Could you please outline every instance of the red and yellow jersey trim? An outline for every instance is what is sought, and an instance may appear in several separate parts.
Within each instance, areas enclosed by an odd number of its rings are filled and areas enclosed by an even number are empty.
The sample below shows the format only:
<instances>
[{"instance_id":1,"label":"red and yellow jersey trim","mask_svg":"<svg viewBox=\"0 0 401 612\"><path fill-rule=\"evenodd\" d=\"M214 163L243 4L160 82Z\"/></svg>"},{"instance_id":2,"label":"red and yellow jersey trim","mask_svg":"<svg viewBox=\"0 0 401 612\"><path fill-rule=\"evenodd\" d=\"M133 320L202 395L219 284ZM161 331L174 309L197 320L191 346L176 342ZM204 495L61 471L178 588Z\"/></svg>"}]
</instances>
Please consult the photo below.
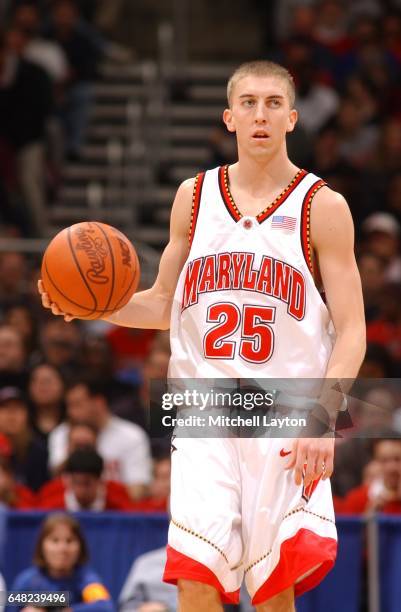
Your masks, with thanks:
<instances>
[{"instance_id":1,"label":"red and yellow jersey trim","mask_svg":"<svg viewBox=\"0 0 401 612\"><path fill-rule=\"evenodd\" d=\"M273 214L287 199L294 190L308 173L305 169L300 169L282 192L256 216L256 220L261 224ZM219 186L221 195L224 203L230 215L237 223L243 216L237 207L230 191L229 184L228 170L229 166L226 165L219 168Z\"/></svg>"},{"instance_id":2,"label":"red and yellow jersey trim","mask_svg":"<svg viewBox=\"0 0 401 612\"><path fill-rule=\"evenodd\" d=\"M312 253L310 229L310 213L312 201L318 190L327 185L326 181L320 179L314 183L305 195L302 205L301 218L301 225L300 229L301 233L301 244L304 257L312 276L314 275L314 271L312 257Z\"/></svg>"},{"instance_id":3,"label":"red and yellow jersey trim","mask_svg":"<svg viewBox=\"0 0 401 612\"><path fill-rule=\"evenodd\" d=\"M198 174L195 178L194 188L193 188L191 217L189 233L189 247L191 247L193 240L197 221L199 213L199 209L200 203L203 184L205 174L204 172Z\"/></svg>"}]
</instances>

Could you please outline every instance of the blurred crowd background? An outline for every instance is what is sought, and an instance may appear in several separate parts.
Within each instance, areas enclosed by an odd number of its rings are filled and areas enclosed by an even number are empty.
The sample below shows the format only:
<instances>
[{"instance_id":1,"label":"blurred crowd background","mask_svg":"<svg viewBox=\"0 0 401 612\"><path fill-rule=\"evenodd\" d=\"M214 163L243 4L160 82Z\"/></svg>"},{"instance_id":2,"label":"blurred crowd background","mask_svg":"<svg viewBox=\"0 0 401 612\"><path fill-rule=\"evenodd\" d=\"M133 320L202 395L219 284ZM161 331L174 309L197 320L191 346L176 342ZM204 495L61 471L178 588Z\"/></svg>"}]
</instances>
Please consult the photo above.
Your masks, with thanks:
<instances>
[{"instance_id":1,"label":"blurred crowd background","mask_svg":"<svg viewBox=\"0 0 401 612\"><path fill-rule=\"evenodd\" d=\"M217 41L219 58L234 66L246 59L265 58L283 63L296 78L299 125L287 141L291 159L320 176L347 198L355 222L357 259L362 281L367 325L368 349L359 376L372 380L364 400L371 408L352 422L362 435L339 443L333 484L338 512L361 514L369 509L401 514L401 395L379 379L398 378L401 362L401 1L282 0L268 3L255 0L242 4L255 35L238 43ZM115 327L104 322L63 321L42 310L36 287L40 272L40 252L2 247L0 254L0 502L11 509L101 510L167 512L170 465L168 441L151 440L145 430L150 379L166 377L169 355L169 334ZM142 3L123 1L79 0L44 0L35 2L0 0L0 240L50 238L54 233L48 212L56 206L66 164L80 165L93 99L93 87L101 82L100 68L106 60L127 66L143 60L150 44L139 37L138 22L144 14ZM207 137L207 153L197 171L235 160L235 144L217 118ZM188 60L214 63L212 40L203 47L189 40ZM168 81L169 100L185 100L190 83L175 73ZM230 37L239 25L235 9L230 22L230 3L221 2ZM149 1L147 16L154 25L166 17L166 10ZM173 162L162 165L157 179L162 186ZM381 429L383 440L372 443L368 436ZM130 15L137 38L130 37L126 16ZM205 40L216 8L210 7L210 23L204 20Z\"/></svg>"}]
</instances>

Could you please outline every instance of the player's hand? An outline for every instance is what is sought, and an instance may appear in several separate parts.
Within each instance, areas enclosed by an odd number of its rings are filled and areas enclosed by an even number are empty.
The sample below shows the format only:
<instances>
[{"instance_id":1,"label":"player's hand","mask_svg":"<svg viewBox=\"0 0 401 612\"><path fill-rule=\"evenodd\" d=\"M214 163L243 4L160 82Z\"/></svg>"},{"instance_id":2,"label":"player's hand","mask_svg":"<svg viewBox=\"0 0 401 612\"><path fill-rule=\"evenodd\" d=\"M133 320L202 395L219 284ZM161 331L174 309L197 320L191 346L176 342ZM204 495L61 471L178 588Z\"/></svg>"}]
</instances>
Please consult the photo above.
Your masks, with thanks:
<instances>
[{"instance_id":1,"label":"player's hand","mask_svg":"<svg viewBox=\"0 0 401 612\"><path fill-rule=\"evenodd\" d=\"M294 468L294 477L296 485L301 485L303 481L305 487L306 487L321 476L323 480L329 479L333 472L334 462L334 446L335 442L334 438L300 438L294 440L290 459L284 469L290 469Z\"/></svg>"},{"instance_id":2,"label":"player's hand","mask_svg":"<svg viewBox=\"0 0 401 612\"><path fill-rule=\"evenodd\" d=\"M56 303L50 301L50 297L46 292L43 283L40 278L38 281L38 291L41 297L42 305L46 308L51 310L54 315L59 316L63 316L65 321L68 322L73 321L74 317L66 313L62 312Z\"/></svg>"},{"instance_id":3,"label":"player's hand","mask_svg":"<svg viewBox=\"0 0 401 612\"><path fill-rule=\"evenodd\" d=\"M30 605L25 607L20 611L23 612L45 612L45 609L43 608L39 608Z\"/></svg>"}]
</instances>

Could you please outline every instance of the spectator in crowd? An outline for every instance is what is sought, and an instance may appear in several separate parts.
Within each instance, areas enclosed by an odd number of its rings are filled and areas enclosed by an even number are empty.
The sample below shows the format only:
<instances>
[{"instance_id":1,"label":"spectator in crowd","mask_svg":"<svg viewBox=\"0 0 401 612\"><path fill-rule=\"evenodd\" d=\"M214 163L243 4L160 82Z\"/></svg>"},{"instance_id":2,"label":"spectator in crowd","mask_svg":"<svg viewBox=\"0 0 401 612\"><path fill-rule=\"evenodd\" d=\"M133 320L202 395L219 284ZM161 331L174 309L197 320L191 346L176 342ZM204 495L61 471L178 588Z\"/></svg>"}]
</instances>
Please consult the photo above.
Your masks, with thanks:
<instances>
[{"instance_id":1,"label":"spectator in crowd","mask_svg":"<svg viewBox=\"0 0 401 612\"><path fill-rule=\"evenodd\" d=\"M41 328L40 337L40 341L41 359L49 363L58 368L66 380L70 379L79 374L80 370L79 357L80 351L82 347L82 335L80 331L79 324L75 321L68 323L60 319L53 317L45 322Z\"/></svg>"},{"instance_id":2,"label":"spectator in crowd","mask_svg":"<svg viewBox=\"0 0 401 612\"><path fill-rule=\"evenodd\" d=\"M135 503L134 510L145 512L167 512L169 503L170 491L171 469L171 461L170 452L164 452L153 458L153 478L149 487L148 493L146 497L138 502Z\"/></svg>"},{"instance_id":3,"label":"spectator in crowd","mask_svg":"<svg viewBox=\"0 0 401 612\"><path fill-rule=\"evenodd\" d=\"M382 258L386 264L386 268L384 272L384 277L387 282L401 282L401 257L399 252L400 246L400 232L401 226L393 216L386 212L375 212L364 220L362 227L366 249L370 252Z\"/></svg>"},{"instance_id":4,"label":"spectator in crowd","mask_svg":"<svg viewBox=\"0 0 401 612\"><path fill-rule=\"evenodd\" d=\"M48 479L47 460L48 462L47 452L41 441L35 435L29 423L29 411L27 402L19 387L1 387L0 392L0 432L8 438L11 444L12 452L9 460L17 481L36 492Z\"/></svg>"},{"instance_id":5,"label":"spectator in crowd","mask_svg":"<svg viewBox=\"0 0 401 612\"><path fill-rule=\"evenodd\" d=\"M48 187L50 187L49 182L50 174L53 179L59 182L64 153L64 139L61 122L57 114L57 109L62 103L65 87L69 74L69 66L65 52L57 42L42 38L42 28L41 17L38 6L30 2L24 2L16 7L13 19L14 26L23 32L27 40L24 50L24 58L41 67L47 74L53 84L54 110L46 125L46 135L48 154L47 158L48 178Z\"/></svg>"},{"instance_id":6,"label":"spectator in crowd","mask_svg":"<svg viewBox=\"0 0 401 612\"><path fill-rule=\"evenodd\" d=\"M170 355L171 351L170 342L170 330L158 330L154 336L151 342L150 346L150 350L149 352L154 350L159 349Z\"/></svg>"},{"instance_id":7,"label":"spectator in crowd","mask_svg":"<svg viewBox=\"0 0 401 612\"><path fill-rule=\"evenodd\" d=\"M25 388L27 377L26 354L22 337L19 332L9 325L0 325L0 385L17 385Z\"/></svg>"},{"instance_id":8,"label":"spectator in crowd","mask_svg":"<svg viewBox=\"0 0 401 612\"><path fill-rule=\"evenodd\" d=\"M385 261L380 257L372 253L364 252L358 258L358 266L361 278L366 320L369 321L378 317L381 293L385 284L385 279L384 275L385 269Z\"/></svg>"},{"instance_id":9,"label":"spectator in crowd","mask_svg":"<svg viewBox=\"0 0 401 612\"><path fill-rule=\"evenodd\" d=\"M68 459L69 456L77 450L90 449L95 451L97 443L98 433L97 429L90 423L83 421L74 421L69 424L67 451L66 460L62 462L54 472L56 476L62 475L65 471Z\"/></svg>"},{"instance_id":10,"label":"spectator in crowd","mask_svg":"<svg viewBox=\"0 0 401 612\"><path fill-rule=\"evenodd\" d=\"M299 117L299 123L310 136L317 133L327 121L335 115L339 105L339 98L335 90L329 85L324 83L319 80L319 73L313 63L313 48L309 40L300 38L292 38L287 45L287 50L288 62L295 76L297 87L297 96L296 105Z\"/></svg>"},{"instance_id":11,"label":"spectator in crowd","mask_svg":"<svg viewBox=\"0 0 401 612\"><path fill-rule=\"evenodd\" d=\"M53 365L46 363L41 363L31 368L28 389L31 411L31 416L35 432L42 438L46 446L48 436L63 420L65 415L64 394L65 387L63 378L59 370Z\"/></svg>"},{"instance_id":12,"label":"spectator in crowd","mask_svg":"<svg viewBox=\"0 0 401 612\"><path fill-rule=\"evenodd\" d=\"M133 499L141 498L144 494L150 479L150 452L148 439L144 431L138 426L116 416L112 415L108 403L106 390L101 382L96 383L79 380L70 385L66 393L66 403L68 422L62 423L49 436L49 465L54 472L66 457L68 440L69 422L85 421L92 424L99 431L97 448L105 463L105 474L106 478L124 483L128 488Z\"/></svg>"},{"instance_id":13,"label":"spectator in crowd","mask_svg":"<svg viewBox=\"0 0 401 612\"><path fill-rule=\"evenodd\" d=\"M377 95L377 92L369 81L361 75L355 72L348 80L346 84L346 95L357 105L363 124L367 125L372 123L377 124L380 119L380 112Z\"/></svg>"},{"instance_id":14,"label":"spectator in crowd","mask_svg":"<svg viewBox=\"0 0 401 612\"><path fill-rule=\"evenodd\" d=\"M37 346L37 321L32 310L29 305L20 301L20 302L7 307L4 317L4 323L14 328L21 336L23 340L26 355L29 363L30 358Z\"/></svg>"},{"instance_id":15,"label":"spectator in crowd","mask_svg":"<svg viewBox=\"0 0 401 612\"><path fill-rule=\"evenodd\" d=\"M101 579L87 563L88 559L88 552L86 543L78 521L74 518L66 514L51 514L44 521L41 526L32 565L17 576L11 589L15 591L27 591L69 592L70 598L68 607L58 608L61 612L68 612L72 610L76 612L114 612L114 607L109 594ZM29 612L46 612L46 608L24 606L6 608L10 611Z\"/></svg>"},{"instance_id":16,"label":"spectator in crowd","mask_svg":"<svg viewBox=\"0 0 401 612\"><path fill-rule=\"evenodd\" d=\"M349 410L354 426L350 438L337 445L335 456L335 468L332 479L333 492L341 498L361 482L364 469L371 459L370 446L370 440L383 432L383 435L390 430L394 432L393 425L394 411L397 406L393 392L388 385L380 384L367 389L365 384L362 389L361 399L354 398L349 400Z\"/></svg>"},{"instance_id":17,"label":"spectator in crowd","mask_svg":"<svg viewBox=\"0 0 401 612\"><path fill-rule=\"evenodd\" d=\"M308 161L306 165L311 168L318 176L322 176L330 185L334 189L342 193L351 200L356 189L355 182L358 178L358 173L345 158L340 151L340 141L339 132L332 120L321 128L314 138L312 156Z\"/></svg>"},{"instance_id":18,"label":"spectator in crowd","mask_svg":"<svg viewBox=\"0 0 401 612\"><path fill-rule=\"evenodd\" d=\"M9 460L9 456L11 453L11 447L9 447L9 452L6 456L4 453L4 449L1 449L0 460L0 506L4 506L13 510L28 510L36 508L36 498L32 491L27 487L16 481Z\"/></svg>"},{"instance_id":19,"label":"spectator in crowd","mask_svg":"<svg viewBox=\"0 0 401 612\"><path fill-rule=\"evenodd\" d=\"M374 378L387 378L392 376L394 372L394 363L388 350L383 346L379 344L368 342L365 357L359 372L359 376L361 379Z\"/></svg>"},{"instance_id":20,"label":"spectator in crowd","mask_svg":"<svg viewBox=\"0 0 401 612\"><path fill-rule=\"evenodd\" d=\"M380 184L385 183L389 175L401 168L401 122L400 117L392 115L387 115L381 130L380 136L377 142L370 168L376 172L375 180L379 180Z\"/></svg>"},{"instance_id":21,"label":"spectator in crowd","mask_svg":"<svg viewBox=\"0 0 401 612\"><path fill-rule=\"evenodd\" d=\"M14 252L2 252L0 255L0 312L5 311L7 307L14 304L28 299L28 267L26 257L22 253Z\"/></svg>"},{"instance_id":22,"label":"spectator in crowd","mask_svg":"<svg viewBox=\"0 0 401 612\"><path fill-rule=\"evenodd\" d=\"M119 598L119 612L172 612L177 610L177 591L172 585L164 583L162 579L164 568L166 561L166 548L164 547L151 551L141 555L135 560L123 585Z\"/></svg>"},{"instance_id":23,"label":"spectator in crowd","mask_svg":"<svg viewBox=\"0 0 401 612\"><path fill-rule=\"evenodd\" d=\"M45 510L64 509L70 511L130 511L134 508L126 487L121 483L102 479L104 464L103 460L96 450L89 448L82 448L72 452L67 459L62 476L53 480L44 485L38 494L38 507Z\"/></svg>"},{"instance_id":24,"label":"spectator in crowd","mask_svg":"<svg viewBox=\"0 0 401 612\"><path fill-rule=\"evenodd\" d=\"M401 14L394 10L383 15L381 26L382 28L381 34L382 33L383 46L399 65L401 65Z\"/></svg>"},{"instance_id":25,"label":"spectator in crowd","mask_svg":"<svg viewBox=\"0 0 401 612\"><path fill-rule=\"evenodd\" d=\"M155 344L151 349L149 355L144 359L142 374L143 380L141 388L141 394L142 402L146 409L149 409L150 395L152 381L163 381L167 379L168 369L170 357L170 349L166 350L166 348L162 345Z\"/></svg>"},{"instance_id":26,"label":"spectator in crowd","mask_svg":"<svg viewBox=\"0 0 401 612\"><path fill-rule=\"evenodd\" d=\"M352 44L348 31L348 16L346 12L344 3L339 0L322 0L319 4L318 10L316 12L316 20L314 30L314 37L321 45L325 47L335 56L339 58L347 52L351 48Z\"/></svg>"},{"instance_id":27,"label":"spectator in crowd","mask_svg":"<svg viewBox=\"0 0 401 612\"><path fill-rule=\"evenodd\" d=\"M380 297L378 314L376 318L368 322L367 329L367 337L368 341L385 346L395 361L400 365L401 359L401 314L400 309L401 285L394 283L383 288Z\"/></svg>"},{"instance_id":28,"label":"spectator in crowd","mask_svg":"<svg viewBox=\"0 0 401 612\"><path fill-rule=\"evenodd\" d=\"M112 347L113 359L115 366L115 373L123 375L125 379L129 378L138 381L138 373L144 359L149 353L152 342L156 334L155 330L128 328L112 325L106 335L107 339Z\"/></svg>"},{"instance_id":29,"label":"spectator in crowd","mask_svg":"<svg viewBox=\"0 0 401 612\"><path fill-rule=\"evenodd\" d=\"M384 48L380 30L380 22L372 16L365 14L360 14L353 21L351 32L353 43L352 48L347 54L343 61L341 69L342 83L348 79L350 75L358 73L368 80L381 95L379 99L380 105L383 110L387 108L390 99L392 95L394 84L396 65Z\"/></svg>"},{"instance_id":30,"label":"spectator in crowd","mask_svg":"<svg viewBox=\"0 0 401 612\"><path fill-rule=\"evenodd\" d=\"M21 30L9 29L4 40L0 40L0 112L2 117L7 117L7 121L0 125L0 136L14 149L17 174L23 205L21 212L26 219L26 225L32 236L43 236L47 230L47 210L46 206L44 172L45 129L46 123L53 110L53 97L50 79L42 68L24 59L23 54L27 39Z\"/></svg>"},{"instance_id":31,"label":"spectator in crowd","mask_svg":"<svg viewBox=\"0 0 401 612\"><path fill-rule=\"evenodd\" d=\"M69 456L77 450L87 449L96 450L97 446L98 432L96 428L91 423L83 421L70 422L69 428L66 460L55 470L55 475L60 475L64 473Z\"/></svg>"},{"instance_id":32,"label":"spectator in crowd","mask_svg":"<svg viewBox=\"0 0 401 612\"><path fill-rule=\"evenodd\" d=\"M341 101L336 120L339 137L339 149L340 153L345 160L355 168L359 169L366 165L373 157L379 134L378 128L372 124L366 124L358 103L353 97L344 97Z\"/></svg>"},{"instance_id":33,"label":"spectator in crowd","mask_svg":"<svg viewBox=\"0 0 401 612\"><path fill-rule=\"evenodd\" d=\"M373 458L375 463L373 476L366 482L349 491L342 503L341 508L341 512L349 514L361 514L372 511L395 514L401 514L401 439L395 438L393 439L378 439L373 441Z\"/></svg>"},{"instance_id":34,"label":"spectator in crowd","mask_svg":"<svg viewBox=\"0 0 401 612\"><path fill-rule=\"evenodd\" d=\"M395 217L401 226L401 169L392 174L388 182L388 186L385 197L386 201L386 207L391 214Z\"/></svg>"},{"instance_id":35,"label":"spectator in crowd","mask_svg":"<svg viewBox=\"0 0 401 612\"><path fill-rule=\"evenodd\" d=\"M68 439L68 455L69 455L76 450L80 449L91 448L96 450L98 432L96 428L89 423L83 422L70 423Z\"/></svg>"},{"instance_id":36,"label":"spectator in crowd","mask_svg":"<svg viewBox=\"0 0 401 612\"><path fill-rule=\"evenodd\" d=\"M106 338L99 335L88 335L84 340L81 355L81 360L82 368L85 373L85 377L89 380L102 380L107 387L111 410L115 415L133 422L144 428L146 425L146 415L139 396L139 385L121 379L116 374L114 370L113 354L110 344Z\"/></svg>"},{"instance_id":37,"label":"spectator in crowd","mask_svg":"<svg viewBox=\"0 0 401 612\"><path fill-rule=\"evenodd\" d=\"M51 21L47 34L50 39L57 43L63 50L67 58L69 66L69 73L65 90L61 116L64 126L64 131L66 139L66 153L68 158L73 161L78 160L82 150L82 146L93 98L91 83L97 75L97 65L101 55L101 44L88 28L84 28L77 4L72 0L56 0L52 8Z\"/></svg>"},{"instance_id":38,"label":"spectator in crowd","mask_svg":"<svg viewBox=\"0 0 401 612\"><path fill-rule=\"evenodd\" d=\"M53 41L44 39L41 34L42 30L42 22L40 12L37 5L32 2L25 1L16 7L13 17L13 25L18 29L22 31L26 37L27 41L24 51L24 57L31 62L36 64L46 71L51 80L58 85L63 85L67 78L69 69L67 57L60 45Z\"/></svg>"}]
</instances>

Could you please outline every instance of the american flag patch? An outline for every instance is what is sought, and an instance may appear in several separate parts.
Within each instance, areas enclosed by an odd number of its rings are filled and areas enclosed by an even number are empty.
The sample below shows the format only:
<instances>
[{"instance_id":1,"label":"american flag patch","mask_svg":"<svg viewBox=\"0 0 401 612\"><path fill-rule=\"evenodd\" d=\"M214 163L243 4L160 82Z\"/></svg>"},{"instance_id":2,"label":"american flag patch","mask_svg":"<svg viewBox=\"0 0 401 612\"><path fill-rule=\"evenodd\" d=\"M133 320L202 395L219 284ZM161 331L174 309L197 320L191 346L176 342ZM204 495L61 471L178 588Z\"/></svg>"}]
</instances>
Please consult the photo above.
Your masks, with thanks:
<instances>
[{"instance_id":1,"label":"american flag patch","mask_svg":"<svg viewBox=\"0 0 401 612\"><path fill-rule=\"evenodd\" d=\"M272 229L283 229L288 230L292 232L295 231L297 219L293 217L286 216L280 215L275 215L272 217L272 221L271 225Z\"/></svg>"}]
</instances>

